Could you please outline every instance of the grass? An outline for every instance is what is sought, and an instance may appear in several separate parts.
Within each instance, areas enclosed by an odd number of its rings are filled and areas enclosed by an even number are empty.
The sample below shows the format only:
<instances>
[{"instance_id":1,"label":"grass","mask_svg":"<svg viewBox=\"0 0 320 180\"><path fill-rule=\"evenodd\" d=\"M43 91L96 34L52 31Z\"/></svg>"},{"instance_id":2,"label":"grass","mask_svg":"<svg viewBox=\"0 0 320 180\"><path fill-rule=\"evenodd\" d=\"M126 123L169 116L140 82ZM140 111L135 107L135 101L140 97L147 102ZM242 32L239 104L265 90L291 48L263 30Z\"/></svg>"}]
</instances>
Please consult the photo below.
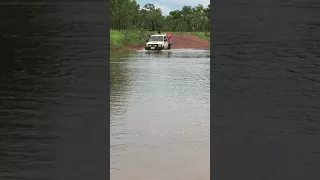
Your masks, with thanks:
<instances>
[{"instance_id":1,"label":"grass","mask_svg":"<svg viewBox=\"0 0 320 180\"><path fill-rule=\"evenodd\" d=\"M119 49L124 47L128 45L136 45L145 43L147 36L145 31L137 30L110 30L110 44L111 50Z\"/></svg>"}]
</instances>

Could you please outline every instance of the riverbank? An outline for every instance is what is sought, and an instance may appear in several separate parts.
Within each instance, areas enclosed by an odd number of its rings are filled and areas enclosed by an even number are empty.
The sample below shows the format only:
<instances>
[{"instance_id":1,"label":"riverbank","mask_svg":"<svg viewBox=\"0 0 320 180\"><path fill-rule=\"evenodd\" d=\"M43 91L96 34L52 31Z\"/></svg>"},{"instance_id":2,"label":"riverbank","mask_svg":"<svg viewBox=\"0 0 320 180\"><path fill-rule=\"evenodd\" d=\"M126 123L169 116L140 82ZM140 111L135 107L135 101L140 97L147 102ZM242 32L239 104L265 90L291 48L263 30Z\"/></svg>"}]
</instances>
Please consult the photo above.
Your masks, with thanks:
<instances>
[{"instance_id":1,"label":"riverbank","mask_svg":"<svg viewBox=\"0 0 320 180\"><path fill-rule=\"evenodd\" d=\"M145 31L135 30L110 30L110 50L113 51L125 49L132 47L132 48L136 47L140 47L145 43L146 37L147 36Z\"/></svg>"},{"instance_id":2,"label":"riverbank","mask_svg":"<svg viewBox=\"0 0 320 180\"><path fill-rule=\"evenodd\" d=\"M143 49L145 41L147 37L148 32L136 30L135 31L131 30L129 31L121 30L123 31L114 30L110 30L110 50L112 51L123 50L136 50ZM210 47L210 31L209 33L201 32L172 32L171 31L173 44L172 49L209 49Z\"/></svg>"}]
</instances>

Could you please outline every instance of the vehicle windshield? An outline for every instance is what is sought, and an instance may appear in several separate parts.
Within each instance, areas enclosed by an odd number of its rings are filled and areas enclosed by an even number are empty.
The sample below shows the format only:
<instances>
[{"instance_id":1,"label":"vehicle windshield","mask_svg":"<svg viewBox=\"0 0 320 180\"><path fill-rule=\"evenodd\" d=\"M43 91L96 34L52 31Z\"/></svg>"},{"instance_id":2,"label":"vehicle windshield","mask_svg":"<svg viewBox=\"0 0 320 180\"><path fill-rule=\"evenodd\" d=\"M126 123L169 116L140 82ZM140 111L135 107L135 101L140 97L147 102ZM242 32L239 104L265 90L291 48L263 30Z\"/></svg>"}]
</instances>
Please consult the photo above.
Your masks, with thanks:
<instances>
[{"instance_id":1,"label":"vehicle windshield","mask_svg":"<svg viewBox=\"0 0 320 180\"><path fill-rule=\"evenodd\" d=\"M151 36L151 41L163 41L163 36Z\"/></svg>"}]
</instances>

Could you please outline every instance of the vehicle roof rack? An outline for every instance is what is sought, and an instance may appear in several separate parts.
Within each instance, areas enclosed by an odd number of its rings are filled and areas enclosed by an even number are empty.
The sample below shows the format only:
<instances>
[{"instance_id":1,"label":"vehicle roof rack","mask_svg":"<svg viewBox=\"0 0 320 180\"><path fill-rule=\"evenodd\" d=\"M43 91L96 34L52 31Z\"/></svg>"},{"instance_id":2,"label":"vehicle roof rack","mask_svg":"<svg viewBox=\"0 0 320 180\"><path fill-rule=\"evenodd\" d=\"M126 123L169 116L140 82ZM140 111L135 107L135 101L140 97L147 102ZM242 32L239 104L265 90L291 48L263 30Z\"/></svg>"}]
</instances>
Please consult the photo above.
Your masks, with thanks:
<instances>
[{"instance_id":1,"label":"vehicle roof rack","mask_svg":"<svg viewBox=\"0 0 320 180\"><path fill-rule=\"evenodd\" d=\"M155 35L167 35L167 33L162 33L160 34L152 34Z\"/></svg>"}]
</instances>

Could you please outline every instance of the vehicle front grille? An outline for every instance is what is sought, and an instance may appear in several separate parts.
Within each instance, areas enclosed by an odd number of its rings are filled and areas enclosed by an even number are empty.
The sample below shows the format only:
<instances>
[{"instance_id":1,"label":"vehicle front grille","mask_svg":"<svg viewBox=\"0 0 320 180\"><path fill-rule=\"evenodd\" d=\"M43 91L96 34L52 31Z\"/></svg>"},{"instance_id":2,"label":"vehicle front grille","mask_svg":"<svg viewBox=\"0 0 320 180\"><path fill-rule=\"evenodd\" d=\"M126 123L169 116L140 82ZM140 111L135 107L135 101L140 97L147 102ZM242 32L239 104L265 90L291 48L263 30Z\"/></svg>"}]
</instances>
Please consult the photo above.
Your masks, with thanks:
<instances>
[{"instance_id":1,"label":"vehicle front grille","mask_svg":"<svg viewBox=\"0 0 320 180\"><path fill-rule=\"evenodd\" d=\"M157 47L159 45L155 44L151 44L150 47Z\"/></svg>"}]
</instances>

